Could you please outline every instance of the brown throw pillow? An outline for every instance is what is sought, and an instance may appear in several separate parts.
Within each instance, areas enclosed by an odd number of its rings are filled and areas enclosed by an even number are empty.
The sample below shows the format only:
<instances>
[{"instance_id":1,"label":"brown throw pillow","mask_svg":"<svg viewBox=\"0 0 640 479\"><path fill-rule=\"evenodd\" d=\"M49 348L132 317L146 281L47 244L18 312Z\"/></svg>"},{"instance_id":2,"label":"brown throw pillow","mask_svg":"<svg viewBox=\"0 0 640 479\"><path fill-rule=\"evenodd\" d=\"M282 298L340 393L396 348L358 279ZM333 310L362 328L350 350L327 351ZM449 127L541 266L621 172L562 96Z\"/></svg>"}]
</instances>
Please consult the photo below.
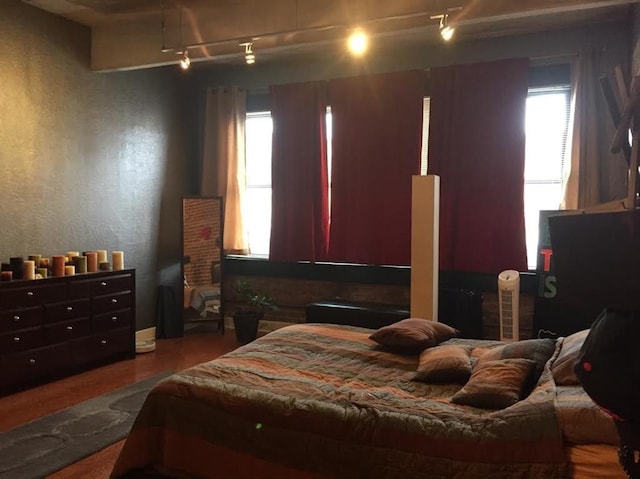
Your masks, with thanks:
<instances>
[{"instance_id":1,"label":"brown throw pillow","mask_svg":"<svg viewBox=\"0 0 640 479\"><path fill-rule=\"evenodd\" d=\"M564 338L558 356L552 364L551 369L555 383L558 385L578 385L579 381L573 369L575 363L579 355L583 343L589 332L588 329L573 334Z\"/></svg>"},{"instance_id":2,"label":"brown throw pillow","mask_svg":"<svg viewBox=\"0 0 640 479\"><path fill-rule=\"evenodd\" d=\"M472 368L469 347L454 345L442 345L435 347L426 349L420 354L419 363L414 380L426 382L443 383L465 383L470 377Z\"/></svg>"},{"instance_id":3,"label":"brown throw pillow","mask_svg":"<svg viewBox=\"0 0 640 479\"><path fill-rule=\"evenodd\" d=\"M453 403L486 409L502 409L517 403L521 398L523 387L535 367L535 361L527 359L518 358L487 361L476 364L469 380L462 389L455 394L451 399Z\"/></svg>"},{"instance_id":4,"label":"brown throw pillow","mask_svg":"<svg viewBox=\"0 0 640 479\"><path fill-rule=\"evenodd\" d=\"M381 328L372 333L369 338L384 347L393 351L406 354L416 354L425 349L434 346L455 336L459 335L459 331L445 324L434 321L418 318L408 318Z\"/></svg>"},{"instance_id":5,"label":"brown throw pillow","mask_svg":"<svg viewBox=\"0 0 640 479\"><path fill-rule=\"evenodd\" d=\"M555 351L556 345L556 339L547 338L516 341L488 349L478 358L478 364L488 361L501 359L520 358L529 359L535 361L535 372L529 379L529 383L526 385L525 392L530 392L537 382L543 370L546 363L551 357Z\"/></svg>"}]
</instances>

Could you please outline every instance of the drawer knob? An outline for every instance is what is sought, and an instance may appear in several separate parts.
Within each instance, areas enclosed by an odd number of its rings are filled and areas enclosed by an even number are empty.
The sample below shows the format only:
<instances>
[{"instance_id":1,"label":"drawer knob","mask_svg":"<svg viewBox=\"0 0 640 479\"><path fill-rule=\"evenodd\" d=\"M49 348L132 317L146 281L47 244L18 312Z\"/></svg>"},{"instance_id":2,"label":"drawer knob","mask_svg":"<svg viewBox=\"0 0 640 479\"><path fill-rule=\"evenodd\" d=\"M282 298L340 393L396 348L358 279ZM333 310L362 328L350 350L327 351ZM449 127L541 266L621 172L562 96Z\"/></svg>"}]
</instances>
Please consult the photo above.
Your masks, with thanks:
<instances>
[{"instance_id":1,"label":"drawer knob","mask_svg":"<svg viewBox=\"0 0 640 479\"><path fill-rule=\"evenodd\" d=\"M106 339L102 339L100 342L101 345L105 345L107 344L107 340Z\"/></svg>"},{"instance_id":2,"label":"drawer knob","mask_svg":"<svg viewBox=\"0 0 640 479\"><path fill-rule=\"evenodd\" d=\"M113 304L117 304L118 302L118 300L116 298L112 298L111 301Z\"/></svg>"},{"instance_id":3,"label":"drawer knob","mask_svg":"<svg viewBox=\"0 0 640 479\"><path fill-rule=\"evenodd\" d=\"M19 322L21 318L20 317L19 315L14 315L13 317L13 321L15 322Z\"/></svg>"},{"instance_id":4,"label":"drawer knob","mask_svg":"<svg viewBox=\"0 0 640 479\"><path fill-rule=\"evenodd\" d=\"M117 322L117 318L118 320L117 316L112 316L111 319L112 322Z\"/></svg>"},{"instance_id":5,"label":"drawer knob","mask_svg":"<svg viewBox=\"0 0 640 479\"><path fill-rule=\"evenodd\" d=\"M100 283L102 287L106 287L107 286L107 282L103 281Z\"/></svg>"},{"instance_id":6,"label":"drawer knob","mask_svg":"<svg viewBox=\"0 0 640 479\"><path fill-rule=\"evenodd\" d=\"M69 312L73 311L73 307L69 306L67 306L66 309L67 312Z\"/></svg>"},{"instance_id":7,"label":"drawer knob","mask_svg":"<svg viewBox=\"0 0 640 479\"><path fill-rule=\"evenodd\" d=\"M13 340L15 343L19 343L21 340L21 338L17 336L13 338Z\"/></svg>"},{"instance_id":8,"label":"drawer knob","mask_svg":"<svg viewBox=\"0 0 640 479\"><path fill-rule=\"evenodd\" d=\"M34 296L34 292L30 291L28 291L27 294L27 296Z\"/></svg>"},{"instance_id":9,"label":"drawer knob","mask_svg":"<svg viewBox=\"0 0 640 479\"><path fill-rule=\"evenodd\" d=\"M68 331L73 331L73 326L67 326L66 329Z\"/></svg>"},{"instance_id":10,"label":"drawer knob","mask_svg":"<svg viewBox=\"0 0 640 479\"><path fill-rule=\"evenodd\" d=\"M35 366L36 364L36 360L32 358L33 359L29 359L29 365L31 366Z\"/></svg>"}]
</instances>

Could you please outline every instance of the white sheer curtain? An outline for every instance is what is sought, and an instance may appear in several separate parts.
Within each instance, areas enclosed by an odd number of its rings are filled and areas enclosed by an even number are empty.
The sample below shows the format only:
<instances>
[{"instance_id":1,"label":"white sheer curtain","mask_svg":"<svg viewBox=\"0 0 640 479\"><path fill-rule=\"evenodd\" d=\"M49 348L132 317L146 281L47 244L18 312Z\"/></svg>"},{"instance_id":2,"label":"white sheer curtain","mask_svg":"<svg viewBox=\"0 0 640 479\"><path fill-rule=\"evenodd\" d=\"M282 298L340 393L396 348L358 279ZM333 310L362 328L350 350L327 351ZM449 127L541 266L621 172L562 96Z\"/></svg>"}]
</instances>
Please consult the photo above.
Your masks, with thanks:
<instances>
[{"instance_id":1,"label":"white sheer curtain","mask_svg":"<svg viewBox=\"0 0 640 479\"><path fill-rule=\"evenodd\" d=\"M627 166L622 154L612 155L609 150L614 131L614 127L604 98L602 94L599 79L601 75L611 73L612 69L602 58L607 53L588 46L582 50L572 64L572 115L569 127L566 157L570 162L564 188L564 196L561 207L565 209L579 209L626 197L626 186Z\"/></svg>"},{"instance_id":2,"label":"white sheer curtain","mask_svg":"<svg viewBox=\"0 0 640 479\"><path fill-rule=\"evenodd\" d=\"M245 130L246 108L246 92L236 86L220 88L208 88L206 102L201 180L201 195L221 195L224 199L224 233L223 246L225 253L248 253L247 235L243 222L243 207L246 188L245 167Z\"/></svg>"}]
</instances>

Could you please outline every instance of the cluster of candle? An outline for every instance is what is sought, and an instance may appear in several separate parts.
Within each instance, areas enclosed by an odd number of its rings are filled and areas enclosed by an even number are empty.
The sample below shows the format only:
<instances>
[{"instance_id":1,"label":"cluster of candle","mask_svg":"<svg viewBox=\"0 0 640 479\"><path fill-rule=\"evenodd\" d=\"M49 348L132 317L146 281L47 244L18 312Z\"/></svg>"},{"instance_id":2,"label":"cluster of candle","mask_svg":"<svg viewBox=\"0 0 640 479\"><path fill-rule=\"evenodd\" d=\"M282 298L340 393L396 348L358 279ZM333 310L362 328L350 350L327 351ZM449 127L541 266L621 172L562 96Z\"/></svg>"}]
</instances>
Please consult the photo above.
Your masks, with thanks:
<instances>
[{"instance_id":1,"label":"cluster of candle","mask_svg":"<svg viewBox=\"0 0 640 479\"><path fill-rule=\"evenodd\" d=\"M80 253L76 251L70 251L65 255L54 255L50 258L43 257L39 254L28 255L27 261L22 257L10 257L10 263L1 263L0 280L5 281L10 281L14 279L23 279L27 280L40 279L49 276L65 276L111 270L124 270L124 253L120 251L113 251L111 257L113 262L109 263L106 249Z\"/></svg>"}]
</instances>

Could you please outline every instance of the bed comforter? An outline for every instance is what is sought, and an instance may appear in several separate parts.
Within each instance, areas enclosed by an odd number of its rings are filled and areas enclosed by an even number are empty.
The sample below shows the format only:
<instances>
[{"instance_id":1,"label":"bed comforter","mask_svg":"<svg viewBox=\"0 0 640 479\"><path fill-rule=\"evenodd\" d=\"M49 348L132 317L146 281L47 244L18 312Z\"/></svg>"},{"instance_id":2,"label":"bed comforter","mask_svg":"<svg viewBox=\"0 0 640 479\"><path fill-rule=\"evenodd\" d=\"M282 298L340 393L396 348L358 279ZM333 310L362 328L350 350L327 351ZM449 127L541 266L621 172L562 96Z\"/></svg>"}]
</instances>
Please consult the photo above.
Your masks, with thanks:
<instances>
[{"instance_id":1,"label":"bed comforter","mask_svg":"<svg viewBox=\"0 0 640 479\"><path fill-rule=\"evenodd\" d=\"M150 392L114 467L112 478L137 477L145 471L178 477L247 478L516 478L563 478L566 470L562 433L554 408L555 388L548 363L535 389L527 398L504 410L489 411L450 403L450 397L462 386L428 384L412 380L417 366L418 356L403 356L382 351L369 338L370 330L345 326L308 324L285 327L215 360L181 372L161 382ZM456 342L481 346L495 342L452 339Z\"/></svg>"}]
</instances>

